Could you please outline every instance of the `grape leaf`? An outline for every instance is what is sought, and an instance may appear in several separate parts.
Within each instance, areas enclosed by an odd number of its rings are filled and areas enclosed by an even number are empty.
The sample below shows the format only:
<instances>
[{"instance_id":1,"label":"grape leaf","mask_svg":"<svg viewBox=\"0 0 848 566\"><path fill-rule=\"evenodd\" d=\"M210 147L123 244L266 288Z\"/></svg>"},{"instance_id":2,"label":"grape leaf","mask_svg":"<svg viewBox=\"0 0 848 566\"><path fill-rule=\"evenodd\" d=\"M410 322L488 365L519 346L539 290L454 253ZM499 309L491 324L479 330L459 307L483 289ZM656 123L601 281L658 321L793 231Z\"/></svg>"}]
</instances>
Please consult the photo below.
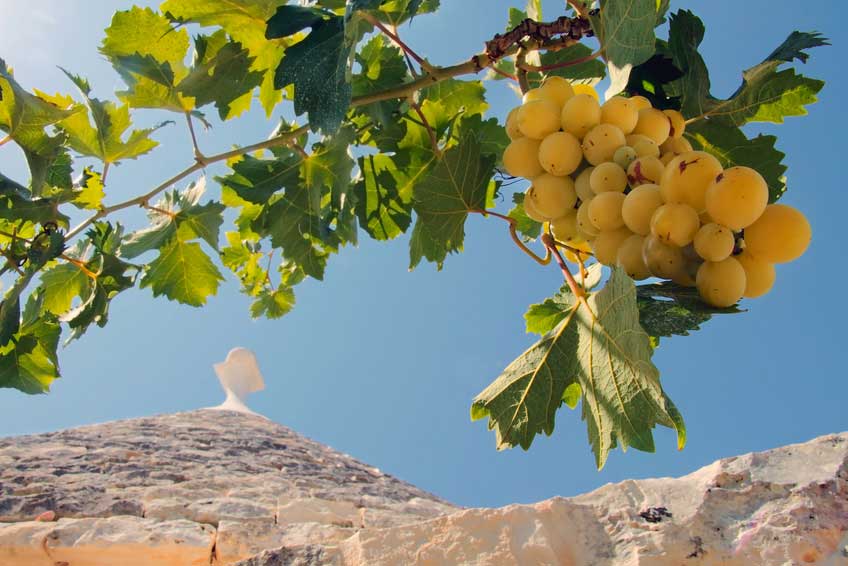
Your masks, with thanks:
<instances>
[{"instance_id":1,"label":"grape leaf","mask_svg":"<svg viewBox=\"0 0 848 566\"><path fill-rule=\"evenodd\" d=\"M600 16L592 17L593 29L603 48L608 64L611 83L606 93L607 98L620 92L625 88L632 67L646 61L653 55L655 48L655 36L654 29L657 18L657 0L606 0L601 2Z\"/></svg>"},{"instance_id":2,"label":"grape leaf","mask_svg":"<svg viewBox=\"0 0 848 566\"><path fill-rule=\"evenodd\" d=\"M412 195L412 184L402 182L405 174L396 165L392 158L384 153L360 158L359 163L361 174L354 188L357 197L356 212L361 226L373 239L386 240L392 239L405 232L411 223Z\"/></svg>"},{"instance_id":3,"label":"grape leaf","mask_svg":"<svg viewBox=\"0 0 848 566\"><path fill-rule=\"evenodd\" d=\"M700 325L711 319L713 315L744 312L736 307L718 308L708 305L701 300L696 289L683 287L669 282L655 284L637 285L637 302L639 310L640 325L652 338L669 337L675 335L688 336L691 331L700 330Z\"/></svg>"},{"instance_id":4,"label":"grape leaf","mask_svg":"<svg viewBox=\"0 0 848 566\"><path fill-rule=\"evenodd\" d=\"M487 192L494 169L495 159L493 155L481 155L481 144L472 132L462 138L459 145L446 151L429 175L414 187L413 198L414 206L417 216L416 227L412 237L410 268L414 268L423 257L436 263L441 268L448 253L461 251L464 238L464 225L469 211L485 209L487 199Z\"/></svg>"},{"instance_id":5,"label":"grape leaf","mask_svg":"<svg viewBox=\"0 0 848 566\"><path fill-rule=\"evenodd\" d=\"M674 65L673 61L662 48L662 43L658 40L658 50L662 51L653 56L645 62L632 69L625 91L631 96L641 95L647 98L651 102L652 108L680 110L680 99L671 95L665 91L667 85L682 77L683 72Z\"/></svg>"},{"instance_id":6,"label":"grape leaf","mask_svg":"<svg viewBox=\"0 0 848 566\"><path fill-rule=\"evenodd\" d=\"M255 318L265 317L271 319L276 319L280 318L289 312L294 307L295 301L294 293L291 288L281 287L276 289L262 292L252 304L250 308L251 316Z\"/></svg>"},{"instance_id":7,"label":"grape leaf","mask_svg":"<svg viewBox=\"0 0 848 566\"><path fill-rule=\"evenodd\" d=\"M435 12L439 8L440 0L390 0L379 5L379 10L374 12L375 17L382 22L390 25L396 27L410 20L416 15Z\"/></svg>"},{"instance_id":8,"label":"grape leaf","mask_svg":"<svg viewBox=\"0 0 848 566\"><path fill-rule=\"evenodd\" d=\"M141 282L141 288L150 287L155 297L163 295L170 299L188 305L197 307L205 305L209 296L215 295L223 278L218 269L197 243L184 242L177 238L173 238L160 249L160 255L148 265Z\"/></svg>"},{"instance_id":9,"label":"grape leaf","mask_svg":"<svg viewBox=\"0 0 848 566\"><path fill-rule=\"evenodd\" d=\"M329 193L329 209L324 217L327 224L334 223L336 227L335 233L342 241L356 243L357 233L356 218L351 200L354 198L351 176L355 163L350 153L350 146L356 136L354 130L349 127L343 127L335 135L326 137L313 145L311 153L301 161L300 178L303 186L307 187L310 194L322 196ZM316 208L322 207L319 201Z\"/></svg>"},{"instance_id":10,"label":"grape leaf","mask_svg":"<svg viewBox=\"0 0 848 566\"><path fill-rule=\"evenodd\" d=\"M0 388L14 388L29 394L46 393L54 380L60 376L56 352L61 329L55 318L49 315L34 316L25 312L24 320L14 341L0 349ZM27 311L38 310L28 305Z\"/></svg>"},{"instance_id":11,"label":"grape leaf","mask_svg":"<svg viewBox=\"0 0 848 566\"><path fill-rule=\"evenodd\" d=\"M102 175L89 167L85 167L79 182L79 185L74 192L73 204L79 208L86 209L99 210L105 197L104 186L102 180Z\"/></svg>"},{"instance_id":12,"label":"grape leaf","mask_svg":"<svg viewBox=\"0 0 848 566\"><path fill-rule=\"evenodd\" d=\"M516 221L516 231L520 234L527 240L534 240L540 236L542 228L542 224L532 219L526 214L523 203L524 203L525 193L517 192L512 195L515 206L509 211L508 216Z\"/></svg>"},{"instance_id":13,"label":"grape leaf","mask_svg":"<svg viewBox=\"0 0 848 566\"><path fill-rule=\"evenodd\" d=\"M392 45L381 35L376 35L355 54L355 61L361 66L361 72L354 75L351 80L352 96L355 97L384 90L402 84L407 76L407 67L399 49ZM381 124L394 119L393 113L400 111L402 101L395 99L376 102L357 108L357 112L367 115L377 123Z\"/></svg>"},{"instance_id":14,"label":"grape leaf","mask_svg":"<svg viewBox=\"0 0 848 566\"><path fill-rule=\"evenodd\" d=\"M77 297L87 297L91 289L92 283L91 279L78 267L69 263L65 263L56 266L42 273L40 279L42 289L41 293L43 309L59 316L64 315L72 309L73 300Z\"/></svg>"},{"instance_id":15,"label":"grape leaf","mask_svg":"<svg viewBox=\"0 0 848 566\"><path fill-rule=\"evenodd\" d=\"M249 155L245 155L238 161L232 164L233 174L215 178L223 186L231 189L241 198L251 203L260 204L268 202L272 195L284 187L295 187L299 182L300 158L289 154L284 154L273 159L262 159Z\"/></svg>"},{"instance_id":16,"label":"grape leaf","mask_svg":"<svg viewBox=\"0 0 848 566\"><path fill-rule=\"evenodd\" d=\"M603 79L606 75L606 66L597 59L592 59L582 63L550 70L545 73L546 76L558 76L575 81L598 80ZM547 66L574 61L587 57L592 54L592 50L587 46L581 43L577 43L566 48L554 51L546 51L540 54L540 61L542 66Z\"/></svg>"},{"instance_id":17,"label":"grape leaf","mask_svg":"<svg viewBox=\"0 0 848 566\"><path fill-rule=\"evenodd\" d=\"M582 393L582 411L598 468L603 468L610 450L620 444L625 449L629 446L645 451L654 451L651 429L658 423L678 430L678 448L685 442L685 428L679 414L660 387L658 371L651 361L652 350L648 337L639 325L635 286L622 270L616 268L604 289L590 295L585 304L576 303L566 290L531 317L539 329L549 328L556 320L552 312L559 308L566 314L555 327L504 370L500 377L474 399L472 406L472 419L489 418L489 428L495 428L499 448L520 445L527 450L536 434L553 432L555 413L565 397L573 400L577 385Z\"/></svg>"}]
</instances>

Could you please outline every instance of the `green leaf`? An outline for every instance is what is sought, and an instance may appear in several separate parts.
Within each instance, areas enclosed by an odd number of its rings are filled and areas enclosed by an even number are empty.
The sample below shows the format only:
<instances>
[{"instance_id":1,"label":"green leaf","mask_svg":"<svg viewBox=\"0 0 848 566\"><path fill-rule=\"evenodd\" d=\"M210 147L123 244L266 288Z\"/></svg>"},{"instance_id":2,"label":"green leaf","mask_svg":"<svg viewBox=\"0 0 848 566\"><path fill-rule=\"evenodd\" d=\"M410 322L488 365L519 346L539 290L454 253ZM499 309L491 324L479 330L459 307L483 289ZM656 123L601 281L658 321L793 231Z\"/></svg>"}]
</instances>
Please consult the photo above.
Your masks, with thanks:
<instances>
[{"instance_id":1,"label":"green leaf","mask_svg":"<svg viewBox=\"0 0 848 566\"><path fill-rule=\"evenodd\" d=\"M568 315L574 305L573 296L569 291L567 286L563 286L559 293L547 299L541 303L530 305L524 316L526 323L526 333L535 333L543 336L554 330Z\"/></svg>"},{"instance_id":2,"label":"green leaf","mask_svg":"<svg viewBox=\"0 0 848 566\"><path fill-rule=\"evenodd\" d=\"M102 182L102 175L89 167L85 167L78 188L75 192L75 196L72 202L76 206L82 209L99 210L102 205L102 201L105 197L104 186Z\"/></svg>"},{"instance_id":3,"label":"green leaf","mask_svg":"<svg viewBox=\"0 0 848 566\"><path fill-rule=\"evenodd\" d=\"M523 203L525 195L519 192L513 194L513 201L516 205L509 211L508 216L516 221L516 231L520 234L527 240L534 240L540 236L542 229L542 224L532 219L526 214Z\"/></svg>"},{"instance_id":4,"label":"green leaf","mask_svg":"<svg viewBox=\"0 0 848 566\"><path fill-rule=\"evenodd\" d=\"M373 238L379 240L393 239L406 231L411 223L412 195L412 184L405 182L405 176L390 156L383 154L360 157L359 163L361 175L355 187L357 201L356 210L361 227Z\"/></svg>"},{"instance_id":5,"label":"green leaf","mask_svg":"<svg viewBox=\"0 0 848 566\"><path fill-rule=\"evenodd\" d=\"M215 177L222 186L232 189L241 198L251 203L260 204L267 203L273 194L285 187L296 187L299 182L299 173L302 159L292 154L282 154L273 159L262 159L247 155L231 165L233 173L223 177Z\"/></svg>"},{"instance_id":6,"label":"green leaf","mask_svg":"<svg viewBox=\"0 0 848 566\"><path fill-rule=\"evenodd\" d=\"M286 314L293 308L295 301L294 292L289 288L282 287L277 289L263 292L252 304L250 308L251 316L255 318L265 317L271 319L276 319L280 318Z\"/></svg>"},{"instance_id":7,"label":"green leaf","mask_svg":"<svg viewBox=\"0 0 848 566\"><path fill-rule=\"evenodd\" d=\"M635 66L649 59L655 51L655 36L654 29L657 18L657 0L607 0L601 3L600 17L593 18L593 27L607 58L611 83L607 91L607 98L622 91L627 83L630 70Z\"/></svg>"},{"instance_id":8,"label":"green leaf","mask_svg":"<svg viewBox=\"0 0 848 566\"><path fill-rule=\"evenodd\" d=\"M64 315L71 310L75 298L88 296L92 286L92 281L80 268L69 263L65 263L56 266L46 271L41 274L41 293L43 309L58 316Z\"/></svg>"},{"instance_id":9,"label":"green leaf","mask_svg":"<svg viewBox=\"0 0 848 566\"><path fill-rule=\"evenodd\" d=\"M464 137L457 146L448 150L427 177L415 186L413 196L415 210L418 216L411 243L411 259L410 268L414 268L422 257L434 262L441 268L448 253L461 251L464 238L464 225L469 211L485 209L487 199L487 190L494 170L495 158L490 155L481 155L481 144L473 133Z\"/></svg>"},{"instance_id":10,"label":"green leaf","mask_svg":"<svg viewBox=\"0 0 848 566\"><path fill-rule=\"evenodd\" d=\"M355 97L384 90L402 84L408 76L406 64L400 50L386 40L383 35L376 35L355 54L355 61L361 66L361 72L351 78L352 96ZM370 117L379 125L395 119L392 113L399 112L402 101L398 100L389 100L372 103L356 109L357 111Z\"/></svg>"},{"instance_id":11,"label":"green leaf","mask_svg":"<svg viewBox=\"0 0 848 566\"><path fill-rule=\"evenodd\" d=\"M606 66L597 58L581 63L556 69L546 72L546 76L560 76L567 79L576 81L595 80L603 79L606 75ZM587 46L581 43L577 43L564 49L543 52L540 56L541 66L547 66L574 61L584 58L592 54L592 50Z\"/></svg>"},{"instance_id":12,"label":"green leaf","mask_svg":"<svg viewBox=\"0 0 848 566\"><path fill-rule=\"evenodd\" d=\"M216 202L209 202L203 205L193 205L180 211L176 216L174 220L177 226L177 232L178 238L184 241L189 241L199 238L207 242L213 249L217 250L218 246L220 230L223 223L223 213L226 208L223 204Z\"/></svg>"},{"instance_id":13,"label":"green leaf","mask_svg":"<svg viewBox=\"0 0 848 566\"><path fill-rule=\"evenodd\" d=\"M164 294L168 299L192 306L203 306L209 297L217 293L218 287L223 278L218 269L197 243L187 243L175 238L160 249L160 254L148 267L141 281L141 288L150 287L156 297Z\"/></svg>"},{"instance_id":14,"label":"green leaf","mask_svg":"<svg viewBox=\"0 0 848 566\"><path fill-rule=\"evenodd\" d=\"M335 223L336 233L343 242L356 242L357 232L356 218L352 201L354 197L351 176L355 163L350 153L350 146L356 135L351 127L343 127L335 135L326 137L312 146L310 155L303 159L300 168L300 177L302 184L312 195L329 196L329 209L325 216L326 224ZM320 201L317 208L321 208Z\"/></svg>"},{"instance_id":15,"label":"green leaf","mask_svg":"<svg viewBox=\"0 0 848 566\"><path fill-rule=\"evenodd\" d=\"M0 388L13 388L29 394L46 393L49 389L50 385L59 375L56 351L61 330L55 318L47 314L34 319L25 315L25 320L14 341L0 349Z\"/></svg>"},{"instance_id":16,"label":"green leaf","mask_svg":"<svg viewBox=\"0 0 848 566\"><path fill-rule=\"evenodd\" d=\"M625 91L631 96L637 95L646 97L654 108L663 109L680 109L680 97L675 97L666 92L666 87L683 76L682 71L675 66L671 58L663 52L653 56L647 61L637 66L632 70Z\"/></svg>"},{"instance_id":17,"label":"green leaf","mask_svg":"<svg viewBox=\"0 0 848 566\"><path fill-rule=\"evenodd\" d=\"M440 0L388 0L383 2L379 6L379 11L374 12L374 15L382 22L390 25L396 27L410 20L416 15L435 12L440 7Z\"/></svg>"},{"instance_id":18,"label":"green leaf","mask_svg":"<svg viewBox=\"0 0 848 566\"><path fill-rule=\"evenodd\" d=\"M655 284L637 285L637 301L641 327L653 338L668 337L675 335L688 336L691 331L696 331L715 314L729 314L743 312L736 307L718 308L708 305L702 301L696 289L683 287L669 282Z\"/></svg>"}]
</instances>

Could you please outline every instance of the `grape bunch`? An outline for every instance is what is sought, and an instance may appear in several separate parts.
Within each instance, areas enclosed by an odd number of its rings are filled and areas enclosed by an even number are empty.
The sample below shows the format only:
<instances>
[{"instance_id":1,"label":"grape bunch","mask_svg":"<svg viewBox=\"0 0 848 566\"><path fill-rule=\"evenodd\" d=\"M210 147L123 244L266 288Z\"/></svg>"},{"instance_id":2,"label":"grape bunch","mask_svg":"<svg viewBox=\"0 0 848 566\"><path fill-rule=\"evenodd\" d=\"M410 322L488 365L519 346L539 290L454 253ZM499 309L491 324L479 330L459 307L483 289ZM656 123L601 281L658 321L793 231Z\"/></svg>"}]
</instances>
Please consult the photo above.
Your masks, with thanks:
<instances>
[{"instance_id":1,"label":"grape bunch","mask_svg":"<svg viewBox=\"0 0 848 566\"><path fill-rule=\"evenodd\" d=\"M741 165L724 169L712 154L694 149L684 136L685 119L678 111L654 109L647 98L616 96L601 104L595 90L589 85L572 85L562 77L551 77L540 86L525 93L522 104L509 113L505 127L511 142L503 154L503 167L509 175L531 180L523 201L525 213L534 220L548 224L557 242L563 244L567 260L580 263L592 253L600 264L621 266L635 281L655 277L696 288L704 302L717 307L730 307L743 297L754 298L769 292L775 280L775 264L792 261L804 253L811 239L811 227L802 212L783 204L769 204L768 184L756 170Z\"/></svg>"}]
</instances>

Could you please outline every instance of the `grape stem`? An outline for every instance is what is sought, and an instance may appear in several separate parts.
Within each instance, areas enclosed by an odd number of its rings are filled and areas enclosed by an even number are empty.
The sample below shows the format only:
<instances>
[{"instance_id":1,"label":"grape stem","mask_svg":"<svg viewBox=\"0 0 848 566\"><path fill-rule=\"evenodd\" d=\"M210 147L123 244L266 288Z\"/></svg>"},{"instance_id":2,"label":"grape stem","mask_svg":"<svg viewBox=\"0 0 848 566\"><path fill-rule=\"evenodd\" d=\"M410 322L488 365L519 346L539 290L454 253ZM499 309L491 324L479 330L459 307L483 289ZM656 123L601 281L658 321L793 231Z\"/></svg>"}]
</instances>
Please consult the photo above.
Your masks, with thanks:
<instances>
[{"instance_id":1,"label":"grape stem","mask_svg":"<svg viewBox=\"0 0 848 566\"><path fill-rule=\"evenodd\" d=\"M185 114L187 126L190 133L190 137L192 142L194 157L197 162L202 165L206 165L206 159L200 150L195 132L191 115L188 111Z\"/></svg>"},{"instance_id":2,"label":"grape stem","mask_svg":"<svg viewBox=\"0 0 848 566\"><path fill-rule=\"evenodd\" d=\"M468 211L486 216L492 216L506 221L509 225L510 236L515 244L526 254L539 264L544 266L549 264L551 260L551 253L549 249L546 249L546 254L544 258L540 257L526 246L517 233L516 225L517 221L513 218L493 211L482 209L476 209Z\"/></svg>"},{"instance_id":3,"label":"grape stem","mask_svg":"<svg viewBox=\"0 0 848 566\"><path fill-rule=\"evenodd\" d=\"M516 59L517 76L520 89L523 94L527 93L530 89L526 59L527 53L523 46L519 50Z\"/></svg>"},{"instance_id":4,"label":"grape stem","mask_svg":"<svg viewBox=\"0 0 848 566\"><path fill-rule=\"evenodd\" d=\"M603 51L599 49L589 55L576 59L552 64L548 65L538 66L526 63L520 65L521 70L532 72L544 72L579 65L597 58L602 55Z\"/></svg>"},{"instance_id":5,"label":"grape stem","mask_svg":"<svg viewBox=\"0 0 848 566\"><path fill-rule=\"evenodd\" d=\"M571 291L575 296L582 301L585 296L585 292L577 283L566 264L565 261L556 245L555 240L550 232L542 234L542 242L545 246L549 254L552 254L560 268Z\"/></svg>"},{"instance_id":6,"label":"grape stem","mask_svg":"<svg viewBox=\"0 0 848 566\"><path fill-rule=\"evenodd\" d=\"M389 38L408 56L415 60L426 74L432 74L433 68L427 61L401 40L399 36L390 30L372 15L364 11L360 15L372 25L378 29Z\"/></svg>"},{"instance_id":7,"label":"grape stem","mask_svg":"<svg viewBox=\"0 0 848 566\"><path fill-rule=\"evenodd\" d=\"M437 158L441 158L442 152L439 147L436 134L423 112L419 104L410 98L410 105L419 117L421 121L421 123L427 131L433 151Z\"/></svg>"}]
</instances>

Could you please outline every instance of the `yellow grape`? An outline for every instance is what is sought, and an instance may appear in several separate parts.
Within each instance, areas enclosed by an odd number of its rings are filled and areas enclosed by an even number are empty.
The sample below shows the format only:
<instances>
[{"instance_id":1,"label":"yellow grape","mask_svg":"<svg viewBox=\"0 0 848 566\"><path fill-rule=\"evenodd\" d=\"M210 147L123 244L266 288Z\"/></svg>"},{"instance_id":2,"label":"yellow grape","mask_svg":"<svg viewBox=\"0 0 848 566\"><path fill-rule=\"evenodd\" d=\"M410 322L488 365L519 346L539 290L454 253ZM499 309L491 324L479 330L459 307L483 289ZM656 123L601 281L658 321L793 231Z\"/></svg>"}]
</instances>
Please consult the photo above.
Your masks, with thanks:
<instances>
[{"instance_id":1,"label":"yellow grape","mask_svg":"<svg viewBox=\"0 0 848 566\"><path fill-rule=\"evenodd\" d=\"M680 137L678 138L670 137L660 146L660 150L663 154L670 153L677 155L688 152L693 151L693 148L690 142L686 138Z\"/></svg>"},{"instance_id":2,"label":"yellow grape","mask_svg":"<svg viewBox=\"0 0 848 566\"><path fill-rule=\"evenodd\" d=\"M625 170L629 167L629 166L638 156L636 150L629 146L623 146L617 149L613 157L613 162L617 164Z\"/></svg>"},{"instance_id":3,"label":"yellow grape","mask_svg":"<svg viewBox=\"0 0 848 566\"><path fill-rule=\"evenodd\" d=\"M744 293L744 297L751 298L759 297L769 292L773 286L776 278L776 271L774 265L758 258L746 250L741 254L735 257L745 271L746 277L746 285Z\"/></svg>"},{"instance_id":4,"label":"yellow grape","mask_svg":"<svg viewBox=\"0 0 848 566\"><path fill-rule=\"evenodd\" d=\"M518 111L520 110L520 107L516 107L510 111L507 117L506 122L506 132L510 140L514 140L524 136L521 132L518 127L517 120Z\"/></svg>"},{"instance_id":5,"label":"yellow grape","mask_svg":"<svg viewBox=\"0 0 848 566\"><path fill-rule=\"evenodd\" d=\"M626 197L622 206L622 217L625 224L632 232L646 237L650 232L651 219L654 213L663 203L660 191L659 186L654 184L642 184L632 190Z\"/></svg>"},{"instance_id":6,"label":"yellow grape","mask_svg":"<svg viewBox=\"0 0 848 566\"><path fill-rule=\"evenodd\" d=\"M561 217L573 209L577 199L574 184L570 177L559 177L545 173L533 179L533 183L530 189L530 200L538 214L547 220Z\"/></svg>"},{"instance_id":7,"label":"yellow grape","mask_svg":"<svg viewBox=\"0 0 848 566\"><path fill-rule=\"evenodd\" d=\"M617 149L625 145L625 136L619 128L613 125L602 123L589 131L584 137L582 143L582 147L585 158L591 165L598 165L604 162L611 161Z\"/></svg>"},{"instance_id":8,"label":"yellow grape","mask_svg":"<svg viewBox=\"0 0 848 566\"><path fill-rule=\"evenodd\" d=\"M636 105L630 99L620 96L615 96L604 103L601 107L601 123L616 126L622 133L627 134L631 133L635 127L638 121L638 111Z\"/></svg>"},{"instance_id":9,"label":"yellow grape","mask_svg":"<svg viewBox=\"0 0 848 566\"><path fill-rule=\"evenodd\" d=\"M571 239L577 236L578 231L576 210L572 210L562 216L551 221L551 228L556 239L563 242Z\"/></svg>"},{"instance_id":10,"label":"yellow grape","mask_svg":"<svg viewBox=\"0 0 848 566\"><path fill-rule=\"evenodd\" d=\"M685 120L683 116L679 111L671 109L663 110L663 111L670 123L669 139L681 139L685 130Z\"/></svg>"},{"instance_id":11,"label":"yellow grape","mask_svg":"<svg viewBox=\"0 0 848 566\"><path fill-rule=\"evenodd\" d=\"M557 76L551 76L545 80L540 89L543 97L556 103L561 109L567 101L574 96L574 92L570 83L564 78Z\"/></svg>"},{"instance_id":12,"label":"yellow grape","mask_svg":"<svg viewBox=\"0 0 848 566\"><path fill-rule=\"evenodd\" d=\"M696 280L687 272L688 264L679 272L670 278L672 281L677 284L684 287L696 287ZM697 265L700 267L700 264Z\"/></svg>"},{"instance_id":13,"label":"yellow grape","mask_svg":"<svg viewBox=\"0 0 848 566\"><path fill-rule=\"evenodd\" d=\"M661 161L655 157L640 157L629 166L627 171L628 181L631 187L637 187L643 184L654 184L658 185L663 174L665 167Z\"/></svg>"},{"instance_id":14,"label":"yellow grape","mask_svg":"<svg viewBox=\"0 0 848 566\"><path fill-rule=\"evenodd\" d=\"M577 223L580 234L585 240L590 240L598 235L599 231L592 223L589 216L589 206L592 200L587 200L582 203L578 209L577 216Z\"/></svg>"},{"instance_id":15,"label":"yellow grape","mask_svg":"<svg viewBox=\"0 0 848 566\"><path fill-rule=\"evenodd\" d=\"M627 177L623 168L614 162L605 162L595 167L592 172L589 180L592 191L596 194L600 194L604 192L618 192L623 193L627 185Z\"/></svg>"},{"instance_id":16,"label":"yellow grape","mask_svg":"<svg viewBox=\"0 0 848 566\"><path fill-rule=\"evenodd\" d=\"M541 174L544 170L539 160L539 151L540 141L529 138L522 137L514 140L506 148L503 155L503 165L509 175L517 177L523 177L531 179Z\"/></svg>"},{"instance_id":17,"label":"yellow grape","mask_svg":"<svg viewBox=\"0 0 848 566\"><path fill-rule=\"evenodd\" d=\"M601 110L597 100L590 95L586 94L577 94L566 102L562 109L561 118L561 125L563 130L572 134L578 138L582 139L591 129L600 123Z\"/></svg>"},{"instance_id":18,"label":"yellow grape","mask_svg":"<svg viewBox=\"0 0 848 566\"><path fill-rule=\"evenodd\" d=\"M594 197L594 193L591 188L590 181L591 174L595 168L591 166L584 169L577 177L575 181L575 187L578 198L583 202L590 200Z\"/></svg>"},{"instance_id":19,"label":"yellow grape","mask_svg":"<svg viewBox=\"0 0 848 566\"><path fill-rule=\"evenodd\" d=\"M543 93L540 88L534 88L529 90L523 95L522 100L522 104L525 104L531 101L544 99Z\"/></svg>"},{"instance_id":20,"label":"yellow grape","mask_svg":"<svg viewBox=\"0 0 848 566\"><path fill-rule=\"evenodd\" d=\"M548 135L560 129L560 109L556 104L545 99L539 100L533 100L522 105L519 111L517 120L520 131L529 138L540 140L544 138Z\"/></svg>"},{"instance_id":21,"label":"yellow grape","mask_svg":"<svg viewBox=\"0 0 848 566\"><path fill-rule=\"evenodd\" d=\"M609 231L618 229L625 225L622 216L622 209L623 203L626 197L623 193L617 192L602 192L589 202L588 211L588 215L591 222L595 227L601 231Z\"/></svg>"},{"instance_id":22,"label":"yellow grape","mask_svg":"<svg viewBox=\"0 0 848 566\"><path fill-rule=\"evenodd\" d=\"M599 102L599 96L597 92L594 87L588 84L573 84L572 88L576 96L577 95L584 94L588 95L592 97Z\"/></svg>"},{"instance_id":23,"label":"yellow grape","mask_svg":"<svg viewBox=\"0 0 848 566\"><path fill-rule=\"evenodd\" d=\"M710 305L721 308L732 306L742 298L746 288L746 273L740 262L731 256L719 262L704 262L698 270L696 278L696 284L701 298Z\"/></svg>"},{"instance_id":24,"label":"yellow grape","mask_svg":"<svg viewBox=\"0 0 848 566\"><path fill-rule=\"evenodd\" d=\"M646 97L639 95L629 97L629 101L634 105L637 111L641 110L645 108L651 108L652 106L650 101Z\"/></svg>"},{"instance_id":25,"label":"yellow grape","mask_svg":"<svg viewBox=\"0 0 848 566\"><path fill-rule=\"evenodd\" d=\"M651 272L647 267L644 260L642 251L645 237L637 234L630 236L620 245L617 255L617 264L623 268L628 275L635 280L644 280L651 276Z\"/></svg>"},{"instance_id":26,"label":"yellow grape","mask_svg":"<svg viewBox=\"0 0 848 566\"><path fill-rule=\"evenodd\" d=\"M698 231L694 239L694 248L699 257L707 261L717 262L729 257L733 252L735 245L735 237L731 229L720 224L714 223L709 223L702 226Z\"/></svg>"},{"instance_id":27,"label":"yellow grape","mask_svg":"<svg viewBox=\"0 0 848 566\"><path fill-rule=\"evenodd\" d=\"M643 246L643 258L647 267L653 275L660 278L669 279L676 277L684 271L685 262L682 253L681 248L673 245L668 245L652 234L645 238Z\"/></svg>"},{"instance_id":28,"label":"yellow grape","mask_svg":"<svg viewBox=\"0 0 848 566\"><path fill-rule=\"evenodd\" d=\"M592 251L591 245L585 241L580 241L570 240L563 243L576 250L576 252L569 249L564 249L564 255L567 260L573 263L583 263L589 258Z\"/></svg>"},{"instance_id":29,"label":"yellow grape","mask_svg":"<svg viewBox=\"0 0 848 566\"><path fill-rule=\"evenodd\" d=\"M551 174L561 176L568 175L576 170L583 158L580 142L574 135L566 132L554 132L545 137L542 141L539 150L539 160L545 170Z\"/></svg>"},{"instance_id":30,"label":"yellow grape","mask_svg":"<svg viewBox=\"0 0 848 566\"><path fill-rule=\"evenodd\" d=\"M668 153L664 153L660 156L660 160L663 165L666 166L678 155L672 152L666 152Z\"/></svg>"},{"instance_id":31,"label":"yellow grape","mask_svg":"<svg viewBox=\"0 0 848 566\"><path fill-rule=\"evenodd\" d=\"M651 232L665 243L683 247L692 242L700 226L700 220L697 212L691 207L685 204L673 203L666 203L657 209L651 218Z\"/></svg>"},{"instance_id":32,"label":"yellow grape","mask_svg":"<svg viewBox=\"0 0 848 566\"><path fill-rule=\"evenodd\" d=\"M670 131L670 122L668 117L662 111L652 108L639 109L637 123L632 133L637 134L644 135L650 138L658 144L662 144L668 139Z\"/></svg>"},{"instance_id":33,"label":"yellow grape","mask_svg":"<svg viewBox=\"0 0 848 566\"><path fill-rule=\"evenodd\" d=\"M605 265L612 266L616 264L618 255L619 247L633 234L625 228L620 228L614 230L602 231L596 236L592 243L592 247L596 260Z\"/></svg>"},{"instance_id":34,"label":"yellow grape","mask_svg":"<svg viewBox=\"0 0 848 566\"><path fill-rule=\"evenodd\" d=\"M525 212L527 216L534 220L538 222L545 222L546 220L538 211L535 206L533 200L530 196L532 188L532 186L526 190L523 202L523 207Z\"/></svg>"},{"instance_id":35,"label":"yellow grape","mask_svg":"<svg viewBox=\"0 0 848 566\"><path fill-rule=\"evenodd\" d=\"M782 204L769 204L756 222L746 228L744 232L745 249L759 259L772 263L785 263L798 258L805 252L811 240L811 227L805 216L798 210L790 206Z\"/></svg>"},{"instance_id":36,"label":"yellow grape","mask_svg":"<svg viewBox=\"0 0 848 566\"><path fill-rule=\"evenodd\" d=\"M666 167L660 181L660 185L665 203L686 203L698 212L705 210L705 194L709 186L718 174L722 173L722 167L719 161L708 153L701 151L685 152L671 160Z\"/></svg>"},{"instance_id":37,"label":"yellow grape","mask_svg":"<svg viewBox=\"0 0 848 566\"><path fill-rule=\"evenodd\" d=\"M753 223L764 211L768 203L769 193L767 184L761 175L752 168L741 166L737 166L726 169L716 177L714 181L708 188L705 195L706 209L712 218L734 230L738 231Z\"/></svg>"},{"instance_id":38,"label":"yellow grape","mask_svg":"<svg viewBox=\"0 0 848 566\"><path fill-rule=\"evenodd\" d=\"M638 157L643 157L648 156L655 157L659 157L660 153L659 147L655 141L649 137L641 134L631 134L626 136L626 143L636 151Z\"/></svg>"}]
</instances>

